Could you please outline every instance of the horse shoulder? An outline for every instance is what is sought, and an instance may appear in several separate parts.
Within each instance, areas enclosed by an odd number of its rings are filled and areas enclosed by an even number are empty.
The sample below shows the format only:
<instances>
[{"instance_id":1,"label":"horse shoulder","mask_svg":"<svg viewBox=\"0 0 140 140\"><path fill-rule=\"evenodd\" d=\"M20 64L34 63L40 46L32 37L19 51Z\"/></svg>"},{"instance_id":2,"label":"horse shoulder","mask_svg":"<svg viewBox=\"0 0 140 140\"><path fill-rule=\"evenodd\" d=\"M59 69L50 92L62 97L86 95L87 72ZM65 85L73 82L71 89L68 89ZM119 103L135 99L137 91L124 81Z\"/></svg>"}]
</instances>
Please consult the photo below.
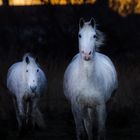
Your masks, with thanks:
<instances>
[{"instance_id":1,"label":"horse shoulder","mask_svg":"<svg viewBox=\"0 0 140 140\"><path fill-rule=\"evenodd\" d=\"M104 91L108 91L107 92L109 91L108 95L109 94L110 94L116 89L118 84L117 77L116 69L115 69L114 65L109 57L105 55L100 53L96 53L96 74L97 76L100 81L103 81L103 84L101 85L104 85Z\"/></svg>"},{"instance_id":2,"label":"horse shoulder","mask_svg":"<svg viewBox=\"0 0 140 140\"><path fill-rule=\"evenodd\" d=\"M72 59L70 63L67 68L65 73L71 74L70 73L70 72L74 72L75 71L77 66L78 66L78 62L79 54L76 54Z\"/></svg>"},{"instance_id":3,"label":"horse shoulder","mask_svg":"<svg viewBox=\"0 0 140 140\"><path fill-rule=\"evenodd\" d=\"M46 91L47 85L47 79L45 75L45 74L42 69L40 69L39 76L39 82L40 92Z\"/></svg>"},{"instance_id":4,"label":"horse shoulder","mask_svg":"<svg viewBox=\"0 0 140 140\"><path fill-rule=\"evenodd\" d=\"M20 87L18 85L22 82L21 78L22 76L21 75L23 68L22 70L23 66L22 68L22 63L20 62L18 62L14 64L9 68L7 76L7 85L8 89L12 92L15 92L17 89L18 88Z\"/></svg>"},{"instance_id":5,"label":"horse shoulder","mask_svg":"<svg viewBox=\"0 0 140 140\"><path fill-rule=\"evenodd\" d=\"M71 63L72 62L74 61L78 58L79 54L76 54L72 59Z\"/></svg>"},{"instance_id":6,"label":"horse shoulder","mask_svg":"<svg viewBox=\"0 0 140 140\"><path fill-rule=\"evenodd\" d=\"M95 63L97 71L104 72L102 73L106 72L104 73L110 73L110 75L115 76L116 76L116 72L115 67L113 63L109 57L105 55L100 53L96 53L96 62Z\"/></svg>"}]
</instances>

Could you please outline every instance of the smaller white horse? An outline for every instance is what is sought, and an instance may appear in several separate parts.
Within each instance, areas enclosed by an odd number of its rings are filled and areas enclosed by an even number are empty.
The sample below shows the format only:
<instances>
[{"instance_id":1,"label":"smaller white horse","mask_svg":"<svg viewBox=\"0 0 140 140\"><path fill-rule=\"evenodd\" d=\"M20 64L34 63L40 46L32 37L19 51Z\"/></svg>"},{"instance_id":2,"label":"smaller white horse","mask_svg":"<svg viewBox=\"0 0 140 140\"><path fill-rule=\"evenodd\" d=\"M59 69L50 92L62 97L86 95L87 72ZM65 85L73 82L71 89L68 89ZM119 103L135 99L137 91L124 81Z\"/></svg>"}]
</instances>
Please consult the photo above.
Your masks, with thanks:
<instances>
[{"instance_id":1,"label":"smaller white horse","mask_svg":"<svg viewBox=\"0 0 140 140\"><path fill-rule=\"evenodd\" d=\"M39 127L43 128L45 127L45 123L41 113L38 108L38 104L39 98L43 93L46 89L46 87L47 81L44 73L39 66L37 60L28 53L29 54L25 54L22 61L14 64L9 68L7 78L7 86L9 90L12 95L15 108L16 111L16 115L18 123L19 129L23 128L23 125L25 128L28 124L32 124L34 126L36 123Z\"/></svg>"},{"instance_id":2,"label":"smaller white horse","mask_svg":"<svg viewBox=\"0 0 140 140\"><path fill-rule=\"evenodd\" d=\"M88 137L89 140L93 140L93 120L95 117L94 111L95 112L97 113L98 127L98 140L105 139L105 131L106 109L106 102L110 99L112 92L116 89L118 84L117 79L116 71L114 66L110 59L106 56L102 54L97 52L98 48L102 45L103 41L103 34L99 31L97 29L93 17L89 22L85 22L82 18L80 21L79 26L79 52L73 59L67 68L64 75L64 93L68 100L70 101L71 105L72 111L76 125L77 137L78 140L81 140L81 136L85 133L84 130L86 130Z\"/></svg>"}]
</instances>

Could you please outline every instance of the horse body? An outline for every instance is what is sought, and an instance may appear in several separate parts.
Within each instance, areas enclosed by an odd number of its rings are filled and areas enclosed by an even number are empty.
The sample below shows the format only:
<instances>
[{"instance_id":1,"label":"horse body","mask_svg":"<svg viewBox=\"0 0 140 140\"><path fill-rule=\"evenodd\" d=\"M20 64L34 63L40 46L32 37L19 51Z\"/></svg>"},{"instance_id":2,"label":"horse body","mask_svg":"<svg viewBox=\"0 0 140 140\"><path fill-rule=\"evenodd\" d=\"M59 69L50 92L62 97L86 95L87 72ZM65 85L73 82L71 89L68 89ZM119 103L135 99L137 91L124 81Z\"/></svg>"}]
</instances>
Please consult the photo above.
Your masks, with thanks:
<instances>
[{"instance_id":1,"label":"horse body","mask_svg":"<svg viewBox=\"0 0 140 140\"><path fill-rule=\"evenodd\" d=\"M81 51L73 58L73 60L72 61L67 68L64 75L64 93L68 100L70 101L76 125L77 135L77 140L81 140L81 136L84 132L85 129L87 133L89 140L93 139L92 131L92 127L93 119L94 119L93 112L97 111L98 125L98 132L99 134L98 139L103 139L105 138L104 134L105 130L106 110L106 102L109 100L112 93L117 87L117 78L116 71L112 62L108 57L102 54L95 51L95 48L87 48L84 50L80 44L79 50ZM93 50L92 57L90 52L89 54L85 53L83 55L83 51L88 52L92 51ZM91 23L87 22L85 25L86 26ZM82 28L84 28L84 25L83 26ZM88 36L87 34L86 39Z\"/></svg>"},{"instance_id":2,"label":"horse body","mask_svg":"<svg viewBox=\"0 0 140 140\"><path fill-rule=\"evenodd\" d=\"M44 91L45 91L46 85L46 78L44 73L38 65L34 58L32 57L28 54L26 54L21 62L18 62L14 64L9 68L7 78L7 86L9 90L12 95L14 104L15 105L16 115L18 121L19 127L20 128L22 127L23 123L28 123L29 119L31 119L33 126L36 122L40 127L44 127L44 125L45 125L41 114L38 108L38 102L39 98Z\"/></svg>"},{"instance_id":3,"label":"horse body","mask_svg":"<svg viewBox=\"0 0 140 140\"><path fill-rule=\"evenodd\" d=\"M94 58L93 57L94 60L88 63L80 60L81 59L78 53L75 60L73 60L71 64L68 67L65 73L65 78L66 78L64 83L66 83L68 87L65 89L69 91L69 92L67 93L70 93L65 95L69 97L67 98L72 100L83 94L83 96L90 96L99 100L106 102L110 98L111 94L116 87L117 83L116 82L116 74L114 66L108 57L100 53L96 52ZM85 99L87 98L85 97L84 97ZM95 102L94 99L93 102Z\"/></svg>"}]
</instances>

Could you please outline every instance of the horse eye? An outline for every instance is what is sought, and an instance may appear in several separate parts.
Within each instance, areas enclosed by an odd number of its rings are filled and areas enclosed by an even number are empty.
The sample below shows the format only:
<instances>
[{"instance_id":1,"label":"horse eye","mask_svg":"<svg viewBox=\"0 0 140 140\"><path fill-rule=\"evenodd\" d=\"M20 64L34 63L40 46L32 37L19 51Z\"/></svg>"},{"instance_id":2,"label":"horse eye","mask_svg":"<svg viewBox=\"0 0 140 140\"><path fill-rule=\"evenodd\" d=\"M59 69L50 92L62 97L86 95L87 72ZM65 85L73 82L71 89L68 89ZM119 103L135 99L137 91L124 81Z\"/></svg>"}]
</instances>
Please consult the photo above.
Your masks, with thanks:
<instances>
[{"instance_id":1,"label":"horse eye","mask_svg":"<svg viewBox=\"0 0 140 140\"><path fill-rule=\"evenodd\" d=\"M77 35L80 37L78 38L81 38L81 34Z\"/></svg>"},{"instance_id":2,"label":"horse eye","mask_svg":"<svg viewBox=\"0 0 140 140\"><path fill-rule=\"evenodd\" d=\"M37 69L37 72L39 72L39 69Z\"/></svg>"},{"instance_id":3,"label":"horse eye","mask_svg":"<svg viewBox=\"0 0 140 140\"><path fill-rule=\"evenodd\" d=\"M28 70L25 71L28 72Z\"/></svg>"},{"instance_id":4,"label":"horse eye","mask_svg":"<svg viewBox=\"0 0 140 140\"><path fill-rule=\"evenodd\" d=\"M97 38L96 34L95 36L94 34L93 38Z\"/></svg>"}]
</instances>

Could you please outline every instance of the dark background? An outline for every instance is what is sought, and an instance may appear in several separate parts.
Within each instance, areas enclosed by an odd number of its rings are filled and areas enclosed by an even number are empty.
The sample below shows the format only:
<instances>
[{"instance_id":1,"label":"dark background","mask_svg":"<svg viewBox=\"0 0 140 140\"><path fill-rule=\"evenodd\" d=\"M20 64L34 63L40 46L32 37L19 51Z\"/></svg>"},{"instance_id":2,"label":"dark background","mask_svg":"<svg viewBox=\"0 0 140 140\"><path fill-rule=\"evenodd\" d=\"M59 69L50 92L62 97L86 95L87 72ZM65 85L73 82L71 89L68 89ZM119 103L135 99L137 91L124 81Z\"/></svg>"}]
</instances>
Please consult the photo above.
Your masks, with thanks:
<instances>
[{"instance_id":1,"label":"dark background","mask_svg":"<svg viewBox=\"0 0 140 140\"><path fill-rule=\"evenodd\" d=\"M73 6L69 5L65 6L53 6L49 5L45 6L12 7L4 6L0 7L0 135L3 139L19 139L18 135L17 126L13 104L6 85L6 77L8 69L13 63L21 60L24 53L31 52L39 57L39 62L48 79L48 88L46 94L41 98L40 107L43 113L46 122L47 128L42 131L35 130L22 137L22 139L37 140L76 140L75 133L75 127L70 107L63 94L62 85L64 72L71 59L78 51L78 42L77 38L79 18L83 17L88 21L91 17L95 18L98 25L98 29L105 33L106 37L105 45L99 51L109 56L114 63L118 73L119 85L118 89L108 108L107 129L107 139L112 140L136 140L140 139L140 63L140 15L133 14L126 17L122 17L110 9L107 2L99 1L93 5L89 5Z\"/></svg>"}]
</instances>

